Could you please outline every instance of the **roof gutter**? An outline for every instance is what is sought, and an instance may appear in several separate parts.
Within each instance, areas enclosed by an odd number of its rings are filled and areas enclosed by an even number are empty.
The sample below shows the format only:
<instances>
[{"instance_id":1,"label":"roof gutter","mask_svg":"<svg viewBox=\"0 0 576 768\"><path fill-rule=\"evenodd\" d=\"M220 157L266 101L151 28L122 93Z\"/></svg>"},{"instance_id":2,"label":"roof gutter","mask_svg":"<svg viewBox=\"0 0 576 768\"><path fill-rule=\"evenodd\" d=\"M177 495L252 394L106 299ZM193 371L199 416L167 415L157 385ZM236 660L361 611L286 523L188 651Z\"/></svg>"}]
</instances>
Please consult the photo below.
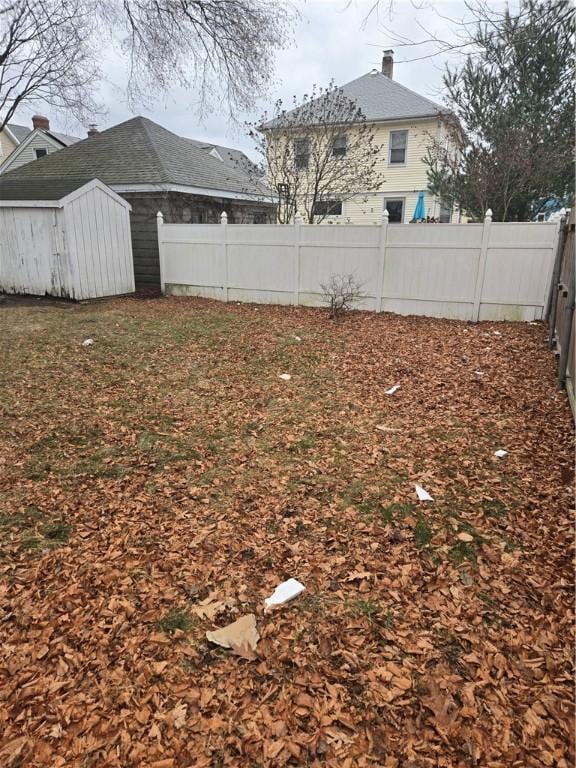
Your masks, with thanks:
<instances>
[{"instance_id":1,"label":"roof gutter","mask_svg":"<svg viewBox=\"0 0 576 768\"><path fill-rule=\"evenodd\" d=\"M112 184L107 184L111 189L120 194L134 192L174 192L212 197L218 197L226 199L251 201L272 204L277 204L277 196L270 194L270 195L228 191L222 190L183 185L163 183L151 184Z\"/></svg>"}]
</instances>

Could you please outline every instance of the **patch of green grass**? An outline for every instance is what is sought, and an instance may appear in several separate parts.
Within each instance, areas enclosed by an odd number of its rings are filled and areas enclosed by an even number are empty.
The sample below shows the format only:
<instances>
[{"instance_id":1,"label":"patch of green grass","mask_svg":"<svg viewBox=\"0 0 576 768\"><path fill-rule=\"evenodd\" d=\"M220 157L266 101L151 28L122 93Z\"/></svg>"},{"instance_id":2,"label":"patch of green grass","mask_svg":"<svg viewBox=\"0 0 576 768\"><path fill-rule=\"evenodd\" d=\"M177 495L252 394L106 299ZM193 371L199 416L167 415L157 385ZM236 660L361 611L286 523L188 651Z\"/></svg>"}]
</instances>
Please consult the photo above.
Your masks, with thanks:
<instances>
[{"instance_id":1,"label":"patch of green grass","mask_svg":"<svg viewBox=\"0 0 576 768\"><path fill-rule=\"evenodd\" d=\"M401 522L406 517L412 514L417 506L411 502L405 503L397 502L381 508L380 515L382 522L386 524L388 523Z\"/></svg>"},{"instance_id":2,"label":"patch of green grass","mask_svg":"<svg viewBox=\"0 0 576 768\"><path fill-rule=\"evenodd\" d=\"M151 451L154 447L160 438L160 436L152 432L142 432L137 439L137 445L140 450L147 451Z\"/></svg>"},{"instance_id":3,"label":"patch of green grass","mask_svg":"<svg viewBox=\"0 0 576 768\"><path fill-rule=\"evenodd\" d=\"M171 635L176 629L185 632L192 628L194 622L187 611L185 609L177 608L178 609L173 609L161 619L158 622L158 628Z\"/></svg>"},{"instance_id":4,"label":"patch of green grass","mask_svg":"<svg viewBox=\"0 0 576 768\"><path fill-rule=\"evenodd\" d=\"M498 500L491 500L484 503L483 506L484 513L489 517L500 518L506 515L507 511L506 505L502 502Z\"/></svg>"},{"instance_id":5,"label":"patch of green grass","mask_svg":"<svg viewBox=\"0 0 576 768\"><path fill-rule=\"evenodd\" d=\"M342 502L344 507L348 507L356 503L361 499L364 489L364 482L358 479L354 479L342 496Z\"/></svg>"},{"instance_id":6,"label":"patch of green grass","mask_svg":"<svg viewBox=\"0 0 576 768\"><path fill-rule=\"evenodd\" d=\"M505 538L504 541L505 542L504 551L507 553L511 553L517 551L522 551L525 549L524 545L520 542L512 538Z\"/></svg>"},{"instance_id":7,"label":"patch of green grass","mask_svg":"<svg viewBox=\"0 0 576 768\"><path fill-rule=\"evenodd\" d=\"M306 452L312 449L315 445L316 440L314 433L307 433L304 437L289 446L288 450L291 452L298 453Z\"/></svg>"},{"instance_id":8,"label":"patch of green grass","mask_svg":"<svg viewBox=\"0 0 576 768\"><path fill-rule=\"evenodd\" d=\"M369 623L373 623L382 612L381 606L373 600L357 600L350 604L351 612L353 616L358 617L364 616L368 619Z\"/></svg>"},{"instance_id":9,"label":"patch of green grass","mask_svg":"<svg viewBox=\"0 0 576 768\"><path fill-rule=\"evenodd\" d=\"M123 466L114 463L110 460L117 455L116 449L100 449L90 456L85 457L75 464L70 471L64 470L60 474L69 475L85 475L104 478L117 478L123 476L127 470Z\"/></svg>"},{"instance_id":10,"label":"patch of green grass","mask_svg":"<svg viewBox=\"0 0 576 768\"><path fill-rule=\"evenodd\" d=\"M448 556L453 565L457 567L465 561L468 561L475 565L477 561L477 557L475 549L472 544L465 542L458 542L458 544L451 548L448 554Z\"/></svg>"},{"instance_id":11,"label":"patch of green grass","mask_svg":"<svg viewBox=\"0 0 576 768\"><path fill-rule=\"evenodd\" d=\"M23 550L30 550L39 548L42 544L42 540L40 538L33 536L27 536L23 538L23 539L20 545Z\"/></svg>"},{"instance_id":12,"label":"patch of green grass","mask_svg":"<svg viewBox=\"0 0 576 768\"><path fill-rule=\"evenodd\" d=\"M72 526L63 521L57 521L57 522L46 525L41 529L42 534L44 538L55 544L63 544L68 542L72 528Z\"/></svg>"},{"instance_id":13,"label":"patch of green grass","mask_svg":"<svg viewBox=\"0 0 576 768\"><path fill-rule=\"evenodd\" d=\"M418 545L422 547L428 546L433 537L433 532L428 523L422 514L418 514L417 522L414 528L414 538Z\"/></svg>"}]
</instances>

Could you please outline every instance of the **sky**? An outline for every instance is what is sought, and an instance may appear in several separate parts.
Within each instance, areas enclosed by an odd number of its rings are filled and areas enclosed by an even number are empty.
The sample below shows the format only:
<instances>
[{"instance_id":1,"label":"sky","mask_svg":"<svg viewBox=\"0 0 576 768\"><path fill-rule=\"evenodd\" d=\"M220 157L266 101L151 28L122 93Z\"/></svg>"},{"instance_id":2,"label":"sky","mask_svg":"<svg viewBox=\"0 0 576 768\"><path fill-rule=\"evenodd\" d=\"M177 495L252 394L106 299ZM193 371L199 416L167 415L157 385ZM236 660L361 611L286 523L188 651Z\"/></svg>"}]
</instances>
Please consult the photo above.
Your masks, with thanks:
<instances>
[{"instance_id":1,"label":"sky","mask_svg":"<svg viewBox=\"0 0 576 768\"><path fill-rule=\"evenodd\" d=\"M129 109L123 93L127 74L119 57L112 51L103 57L104 80L99 97L107 109L107 115L98 118L98 128L102 130L141 113L179 135L243 149L251 154L252 145L243 128L244 121L257 118L279 98L289 102L293 95L301 96L310 90L313 84L325 86L332 80L341 85L381 66L382 51L388 48L395 49L394 79L434 101L442 101L442 75L446 61L446 57L420 58L435 52L432 45L402 47L398 45L399 39L422 40L431 32L450 40L454 36L453 27L449 20L466 18L463 0L381 0L378 13L369 14L375 0L294 0L300 16L295 26L292 45L277 53L274 80L267 99L261 102L253 114L239 115L236 125L230 121L225 110L216 109L201 119L193 93L177 88L147 108ZM83 127L68 123L53 116L50 125L55 129L84 137ZM12 122L29 125L30 115L20 111ZM493 0L492 5L502 7L500 0Z\"/></svg>"}]
</instances>

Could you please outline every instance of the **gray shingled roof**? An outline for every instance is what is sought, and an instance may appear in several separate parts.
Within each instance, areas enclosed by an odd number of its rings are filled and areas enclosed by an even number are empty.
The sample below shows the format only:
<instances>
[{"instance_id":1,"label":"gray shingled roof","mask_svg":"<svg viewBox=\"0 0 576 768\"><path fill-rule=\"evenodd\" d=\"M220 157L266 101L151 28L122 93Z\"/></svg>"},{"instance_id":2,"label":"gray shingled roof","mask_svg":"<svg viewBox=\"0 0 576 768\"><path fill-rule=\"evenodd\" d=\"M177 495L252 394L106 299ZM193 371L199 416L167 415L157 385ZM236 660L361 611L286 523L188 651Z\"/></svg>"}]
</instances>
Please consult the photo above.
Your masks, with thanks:
<instances>
[{"instance_id":1,"label":"gray shingled roof","mask_svg":"<svg viewBox=\"0 0 576 768\"><path fill-rule=\"evenodd\" d=\"M378 71L374 70L340 87L346 97L354 101L368 121L387 121L407 118L434 117L446 111L443 107L409 89ZM288 111L287 115L293 117L294 125L298 125L298 108ZM273 128L276 121L272 120L265 124L263 128Z\"/></svg>"},{"instance_id":2,"label":"gray shingled roof","mask_svg":"<svg viewBox=\"0 0 576 768\"><path fill-rule=\"evenodd\" d=\"M81 138L75 137L60 133L50 130L46 131L46 133L60 141L64 146L68 146L72 144L76 143L82 140Z\"/></svg>"},{"instance_id":3,"label":"gray shingled roof","mask_svg":"<svg viewBox=\"0 0 576 768\"><path fill-rule=\"evenodd\" d=\"M19 142L23 141L31 130L30 128L12 123L8 123L8 127L9 129L17 140Z\"/></svg>"},{"instance_id":4,"label":"gray shingled roof","mask_svg":"<svg viewBox=\"0 0 576 768\"><path fill-rule=\"evenodd\" d=\"M23 200L60 200L75 190L83 186L91 180L90 178L81 178L77 179L71 178L60 179L56 178L45 179L31 178L10 178L8 174L0 175L0 200L18 201Z\"/></svg>"},{"instance_id":5,"label":"gray shingled roof","mask_svg":"<svg viewBox=\"0 0 576 768\"><path fill-rule=\"evenodd\" d=\"M202 147L207 145L180 137L148 119L143 117L136 117L7 173L3 177L22 178L77 178L96 177L108 185L162 184L190 186L237 193L270 194L264 187L253 184L247 174L230 162L223 162L212 156Z\"/></svg>"}]
</instances>

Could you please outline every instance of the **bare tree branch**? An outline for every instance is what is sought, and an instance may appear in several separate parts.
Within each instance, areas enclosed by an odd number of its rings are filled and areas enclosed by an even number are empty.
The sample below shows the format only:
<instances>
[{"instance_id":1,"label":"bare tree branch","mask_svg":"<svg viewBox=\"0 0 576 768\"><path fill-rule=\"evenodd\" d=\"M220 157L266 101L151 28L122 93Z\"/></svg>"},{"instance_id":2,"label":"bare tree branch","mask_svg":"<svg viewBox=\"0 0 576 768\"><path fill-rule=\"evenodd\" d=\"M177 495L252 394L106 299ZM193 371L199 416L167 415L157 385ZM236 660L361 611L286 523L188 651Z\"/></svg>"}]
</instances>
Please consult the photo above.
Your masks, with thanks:
<instances>
[{"instance_id":1,"label":"bare tree branch","mask_svg":"<svg viewBox=\"0 0 576 768\"><path fill-rule=\"evenodd\" d=\"M313 88L312 93L299 103L294 98L291 111L285 111L282 101L277 101L272 115L265 114L258 123L249 125L249 133L261 158L259 172L279 195L278 219L281 224L293 221L297 211L303 214L306 221L318 223L334 214L336 206L365 190L377 190L385 180L377 168L381 145L377 144L374 126L366 121L365 117L354 101L345 96L342 90L332 84L326 89Z\"/></svg>"},{"instance_id":2,"label":"bare tree branch","mask_svg":"<svg viewBox=\"0 0 576 768\"><path fill-rule=\"evenodd\" d=\"M207 110L217 96L229 115L253 107L256 99L264 95L272 77L275 51L287 43L295 11L291 5L270 0L0 0L0 130L20 106L48 105L84 123L100 109L94 98L100 78L99 63L107 46L121 51L129 65L128 97L130 104L148 103L175 84L192 90L201 111Z\"/></svg>"}]
</instances>

